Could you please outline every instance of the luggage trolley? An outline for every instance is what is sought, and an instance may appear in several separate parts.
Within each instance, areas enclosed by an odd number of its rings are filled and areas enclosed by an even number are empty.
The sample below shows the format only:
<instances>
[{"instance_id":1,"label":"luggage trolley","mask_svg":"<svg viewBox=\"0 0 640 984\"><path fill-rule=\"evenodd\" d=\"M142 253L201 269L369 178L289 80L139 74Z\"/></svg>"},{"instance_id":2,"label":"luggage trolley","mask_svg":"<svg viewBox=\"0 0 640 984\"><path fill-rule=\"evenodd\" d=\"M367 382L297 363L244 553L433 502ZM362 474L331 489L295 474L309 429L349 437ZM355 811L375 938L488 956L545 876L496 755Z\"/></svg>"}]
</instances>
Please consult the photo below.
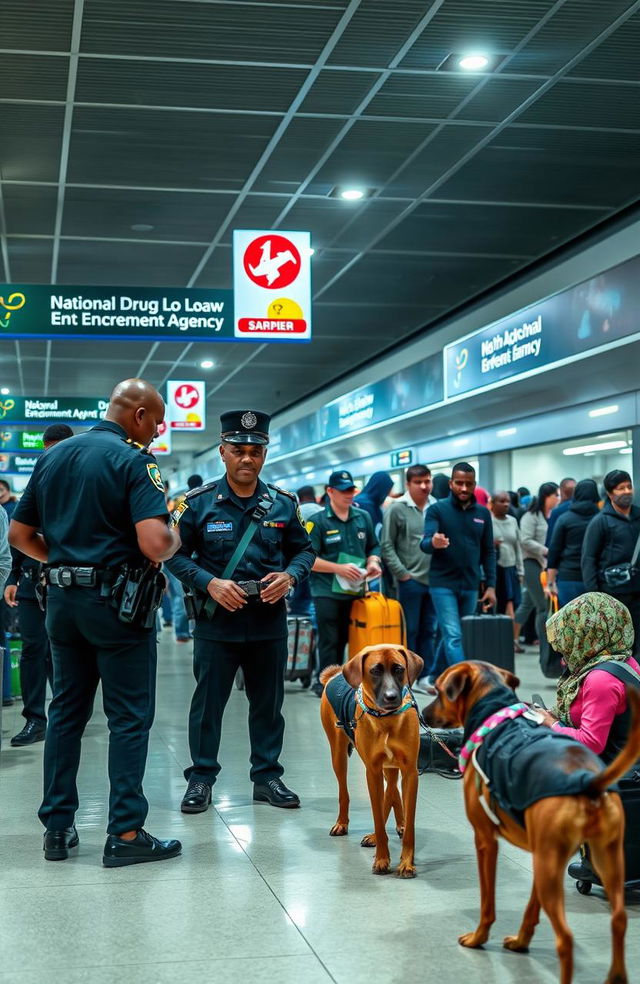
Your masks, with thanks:
<instances>
[{"instance_id":1,"label":"luggage trolley","mask_svg":"<svg viewBox=\"0 0 640 984\"><path fill-rule=\"evenodd\" d=\"M619 790L625 814L625 826L624 849L626 876L625 889L631 891L640 891L640 774L635 771L636 781L623 778L619 783ZM580 851L581 861L570 863L567 874L576 879L576 890L583 895L589 895L594 885L603 886L597 874L591 867L587 845L581 845Z\"/></svg>"}]
</instances>

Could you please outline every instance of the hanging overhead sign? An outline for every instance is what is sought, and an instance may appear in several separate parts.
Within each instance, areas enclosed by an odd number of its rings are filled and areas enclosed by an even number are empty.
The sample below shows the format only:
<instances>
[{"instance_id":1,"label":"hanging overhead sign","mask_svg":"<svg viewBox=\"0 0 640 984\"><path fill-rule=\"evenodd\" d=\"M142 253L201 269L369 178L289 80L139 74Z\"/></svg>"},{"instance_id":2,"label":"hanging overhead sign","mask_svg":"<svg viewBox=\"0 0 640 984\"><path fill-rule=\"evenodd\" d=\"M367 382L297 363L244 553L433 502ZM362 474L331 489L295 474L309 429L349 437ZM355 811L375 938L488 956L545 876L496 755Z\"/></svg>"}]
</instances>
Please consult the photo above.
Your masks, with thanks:
<instances>
[{"instance_id":1,"label":"hanging overhead sign","mask_svg":"<svg viewBox=\"0 0 640 984\"><path fill-rule=\"evenodd\" d=\"M150 452L154 455L166 455L171 454L172 446L172 434L169 424L166 419L158 428L158 436L151 444L149 448Z\"/></svg>"},{"instance_id":2,"label":"hanging overhead sign","mask_svg":"<svg viewBox=\"0 0 640 984\"><path fill-rule=\"evenodd\" d=\"M233 236L234 290L235 319L234 330L236 338L263 341L309 341L311 337L311 317L310 232L235 230Z\"/></svg>"},{"instance_id":3,"label":"hanging overhead sign","mask_svg":"<svg viewBox=\"0 0 640 984\"><path fill-rule=\"evenodd\" d=\"M15 428L0 429L0 449L3 451L23 451L40 452L44 450L43 437L43 429L35 430L24 430Z\"/></svg>"},{"instance_id":4,"label":"hanging overhead sign","mask_svg":"<svg viewBox=\"0 0 640 984\"><path fill-rule=\"evenodd\" d=\"M40 456L39 454L8 454L0 453L0 473L9 474L23 475L32 473Z\"/></svg>"},{"instance_id":5,"label":"hanging overhead sign","mask_svg":"<svg viewBox=\"0 0 640 984\"><path fill-rule=\"evenodd\" d=\"M171 431L188 430L204 431L206 427L205 402L205 381L174 381L167 381L166 417Z\"/></svg>"},{"instance_id":6,"label":"hanging overhead sign","mask_svg":"<svg viewBox=\"0 0 640 984\"><path fill-rule=\"evenodd\" d=\"M580 358L588 352L630 337L640 332L640 257L635 257L622 264L481 329L444 348L446 395L449 399L493 385L509 378L530 375L567 360Z\"/></svg>"},{"instance_id":7,"label":"hanging overhead sign","mask_svg":"<svg viewBox=\"0 0 640 984\"><path fill-rule=\"evenodd\" d=\"M234 340L233 321L233 292L229 290L190 288L155 288L0 284L0 338L111 338L137 340L194 342L230 341Z\"/></svg>"},{"instance_id":8,"label":"hanging overhead sign","mask_svg":"<svg viewBox=\"0 0 640 984\"><path fill-rule=\"evenodd\" d=\"M72 425L91 425L104 418L109 403L108 399L48 397L17 397L0 397L0 431L8 424L46 424L64 422Z\"/></svg>"}]
</instances>

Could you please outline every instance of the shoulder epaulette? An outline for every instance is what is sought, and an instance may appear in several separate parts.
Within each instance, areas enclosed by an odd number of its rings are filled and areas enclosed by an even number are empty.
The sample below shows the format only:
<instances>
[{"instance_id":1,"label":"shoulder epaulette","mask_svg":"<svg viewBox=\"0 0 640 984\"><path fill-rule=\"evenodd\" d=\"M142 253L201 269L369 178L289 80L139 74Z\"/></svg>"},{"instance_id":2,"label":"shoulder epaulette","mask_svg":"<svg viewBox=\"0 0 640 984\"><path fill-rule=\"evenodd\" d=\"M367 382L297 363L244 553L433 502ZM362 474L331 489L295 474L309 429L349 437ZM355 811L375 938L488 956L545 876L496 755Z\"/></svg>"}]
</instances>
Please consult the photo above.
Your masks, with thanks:
<instances>
[{"instance_id":1,"label":"shoulder epaulette","mask_svg":"<svg viewBox=\"0 0 640 984\"><path fill-rule=\"evenodd\" d=\"M130 438L123 438L124 442L133 448L139 451L144 454L151 455L151 451L150 451L148 446L139 443Z\"/></svg>"},{"instance_id":2,"label":"shoulder epaulette","mask_svg":"<svg viewBox=\"0 0 640 984\"><path fill-rule=\"evenodd\" d=\"M285 495L295 502L297 505L297 499L296 495L288 490L279 487L269 483L267 483L269 488L274 489L275 491Z\"/></svg>"},{"instance_id":3,"label":"shoulder epaulette","mask_svg":"<svg viewBox=\"0 0 640 984\"><path fill-rule=\"evenodd\" d=\"M204 484L193 489L186 493L185 500L190 500L204 493L215 490L218 485L218 479Z\"/></svg>"}]
</instances>

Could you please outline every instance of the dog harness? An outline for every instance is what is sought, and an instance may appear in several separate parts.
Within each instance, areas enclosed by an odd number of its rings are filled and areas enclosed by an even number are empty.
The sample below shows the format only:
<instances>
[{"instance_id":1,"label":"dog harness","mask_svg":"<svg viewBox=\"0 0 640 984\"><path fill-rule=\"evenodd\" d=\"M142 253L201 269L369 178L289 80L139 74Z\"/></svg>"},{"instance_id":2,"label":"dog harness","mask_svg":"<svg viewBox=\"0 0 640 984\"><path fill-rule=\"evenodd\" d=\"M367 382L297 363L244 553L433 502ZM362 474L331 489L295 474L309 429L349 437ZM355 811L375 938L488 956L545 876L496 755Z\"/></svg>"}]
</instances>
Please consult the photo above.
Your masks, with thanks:
<instances>
[{"instance_id":1,"label":"dog harness","mask_svg":"<svg viewBox=\"0 0 640 984\"><path fill-rule=\"evenodd\" d=\"M412 707L419 711L410 687L404 687L402 694L402 703L399 707L389 711L370 706L365 702L362 686L354 689L346 680L340 672L330 679L325 686L325 692L333 710L336 716L336 726L343 730L351 742L355 744L355 729L359 720L366 714L379 718L387 717L400 714ZM358 715L356 705L361 709Z\"/></svg>"},{"instance_id":2,"label":"dog harness","mask_svg":"<svg viewBox=\"0 0 640 984\"><path fill-rule=\"evenodd\" d=\"M526 713L530 709L527 704L520 702L503 708L492 714L477 728L466 742L459 754L458 763L460 772L464 774L470 759L477 749L483 744L485 737L506 720L512 720ZM474 765L477 762L474 756Z\"/></svg>"}]
</instances>

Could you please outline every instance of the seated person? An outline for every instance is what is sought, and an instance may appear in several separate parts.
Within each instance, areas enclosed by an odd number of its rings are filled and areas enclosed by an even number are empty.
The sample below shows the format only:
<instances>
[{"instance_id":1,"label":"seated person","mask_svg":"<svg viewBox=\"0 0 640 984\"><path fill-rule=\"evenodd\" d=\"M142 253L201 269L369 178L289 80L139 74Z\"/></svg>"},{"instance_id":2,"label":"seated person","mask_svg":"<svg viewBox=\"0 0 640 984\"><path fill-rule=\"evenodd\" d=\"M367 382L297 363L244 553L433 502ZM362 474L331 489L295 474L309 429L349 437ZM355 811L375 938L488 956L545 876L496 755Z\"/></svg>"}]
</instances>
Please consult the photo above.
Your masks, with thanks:
<instances>
[{"instance_id":1,"label":"seated person","mask_svg":"<svg viewBox=\"0 0 640 984\"><path fill-rule=\"evenodd\" d=\"M541 711L548 726L583 743L609 764L625 744L631 718L624 687L628 685L640 687L640 666L632 655L634 632L631 616L625 605L613 596L599 592L587 592L570 601L547 621L546 628L550 645L563 656L567 668L557 683L557 704L553 712ZM637 765L618 783L626 816L625 853L628 873L630 852L638 852L633 845L638 819L638 806L635 796L625 798L624 790L640 783L640 772ZM587 846L581 845L580 860L569 865L568 873L572 878L590 883L599 880L593 870Z\"/></svg>"},{"instance_id":2,"label":"seated person","mask_svg":"<svg viewBox=\"0 0 640 984\"><path fill-rule=\"evenodd\" d=\"M634 640L633 624L628 610L617 598L601 592L588 592L572 600L546 622L547 635L551 645L563 658L567 668L557 683L557 704L553 712L544 712L545 723L557 731L575 738L608 762L612 761L625 742L629 722L625 689L625 683L640 685L640 666L631 654Z\"/></svg>"}]
</instances>

